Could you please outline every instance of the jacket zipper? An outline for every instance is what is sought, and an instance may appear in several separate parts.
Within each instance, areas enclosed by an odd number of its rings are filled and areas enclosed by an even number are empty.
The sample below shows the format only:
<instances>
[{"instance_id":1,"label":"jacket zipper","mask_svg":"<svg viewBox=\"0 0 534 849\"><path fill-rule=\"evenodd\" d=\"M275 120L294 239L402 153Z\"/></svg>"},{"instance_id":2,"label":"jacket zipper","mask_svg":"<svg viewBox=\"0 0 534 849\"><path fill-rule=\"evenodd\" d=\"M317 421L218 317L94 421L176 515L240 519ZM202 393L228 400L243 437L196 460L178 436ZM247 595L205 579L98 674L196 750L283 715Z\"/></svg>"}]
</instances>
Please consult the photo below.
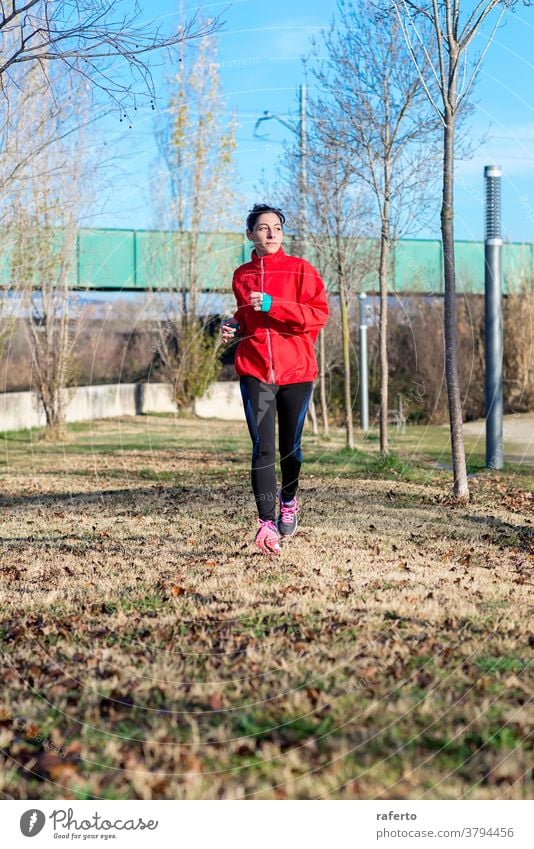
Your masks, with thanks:
<instances>
[{"instance_id":1,"label":"jacket zipper","mask_svg":"<svg viewBox=\"0 0 534 849\"><path fill-rule=\"evenodd\" d=\"M270 330L268 324L268 315L266 312L265 317L265 321L267 333L267 341L269 354L271 377L271 382L274 386L275 382L275 376L273 359L272 352L271 339ZM261 290L262 296L264 293L264 262L262 256L260 261L261 267Z\"/></svg>"}]
</instances>

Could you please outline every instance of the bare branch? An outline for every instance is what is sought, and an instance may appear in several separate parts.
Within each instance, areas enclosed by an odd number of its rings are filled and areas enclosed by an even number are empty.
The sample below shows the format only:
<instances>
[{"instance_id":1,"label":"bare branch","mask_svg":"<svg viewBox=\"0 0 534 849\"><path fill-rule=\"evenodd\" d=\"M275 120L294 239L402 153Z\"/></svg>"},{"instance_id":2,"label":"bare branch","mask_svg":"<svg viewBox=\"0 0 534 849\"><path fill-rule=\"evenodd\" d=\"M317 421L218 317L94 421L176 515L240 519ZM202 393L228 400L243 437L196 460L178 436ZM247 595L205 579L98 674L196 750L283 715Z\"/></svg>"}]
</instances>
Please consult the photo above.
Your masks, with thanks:
<instances>
[{"instance_id":1,"label":"bare branch","mask_svg":"<svg viewBox=\"0 0 534 849\"><path fill-rule=\"evenodd\" d=\"M443 47L443 34L441 28L437 0L432 0L433 14L433 24L435 32L436 43L436 47L438 54L438 58L440 71L441 87L442 93L448 91L448 82L445 70L445 59ZM444 101L445 111L447 106L447 100L443 97ZM449 39L447 39L449 46L449 51L451 47L451 43Z\"/></svg>"},{"instance_id":2,"label":"bare branch","mask_svg":"<svg viewBox=\"0 0 534 849\"><path fill-rule=\"evenodd\" d=\"M120 106L135 94L130 83L123 80L119 74L106 69L106 65L119 59L128 69L133 80L140 79L144 93L154 98L154 87L148 57L156 51L177 49L189 41L202 38L219 30L223 24L220 16L213 19L200 22L196 13L173 33L165 33L154 23L139 23L139 8L130 17L117 15L121 0L30 0L18 9L14 3L11 12L0 16L0 35L7 36L18 32L18 40L9 44L9 50L3 43L3 52L0 59L0 83L6 96L8 92L2 78L13 65L30 62L62 62L70 73L78 73L88 79L99 89L105 92Z\"/></svg>"},{"instance_id":3,"label":"bare branch","mask_svg":"<svg viewBox=\"0 0 534 849\"><path fill-rule=\"evenodd\" d=\"M398 6L398 0L392 0L406 44L415 67L422 86L431 104L443 123L444 119L443 111L436 102L430 90L423 72L418 58L416 54L409 34ZM436 82L439 85L440 80L432 62L425 44L408 10L408 5L407 0L400 0L404 5L406 9L406 16L409 20L418 41L430 68Z\"/></svg>"},{"instance_id":4,"label":"bare branch","mask_svg":"<svg viewBox=\"0 0 534 849\"><path fill-rule=\"evenodd\" d=\"M464 25L461 32L458 36L458 42L462 49L467 47L480 28L486 18L498 5L502 5L504 11L508 5L507 0L480 0L472 11Z\"/></svg>"},{"instance_id":5,"label":"bare branch","mask_svg":"<svg viewBox=\"0 0 534 849\"><path fill-rule=\"evenodd\" d=\"M506 8L503 4L500 13L490 35L487 39L484 48L479 57L472 71L466 88L462 94L459 97L458 105L467 100L474 84L478 76L479 71L489 48L493 41L496 33L499 27L506 9ZM467 66L467 44L465 49L466 53L466 68Z\"/></svg>"}]
</instances>

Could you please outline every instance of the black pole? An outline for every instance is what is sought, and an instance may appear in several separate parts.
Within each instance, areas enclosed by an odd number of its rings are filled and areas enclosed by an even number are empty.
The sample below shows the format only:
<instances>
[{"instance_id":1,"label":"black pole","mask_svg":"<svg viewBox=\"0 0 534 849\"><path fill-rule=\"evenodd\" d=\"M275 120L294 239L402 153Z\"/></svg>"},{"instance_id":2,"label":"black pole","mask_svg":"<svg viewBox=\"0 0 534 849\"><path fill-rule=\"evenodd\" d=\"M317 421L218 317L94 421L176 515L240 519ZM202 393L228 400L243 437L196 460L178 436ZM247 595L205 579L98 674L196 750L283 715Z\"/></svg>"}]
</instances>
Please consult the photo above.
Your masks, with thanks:
<instances>
[{"instance_id":1,"label":"black pole","mask_svg":"<svg viewBox=\"0 0 534 849\"><path fill-rule=\"evenodd\" d=\"M501 229L501 169L497 166L486 166L484 170L486 189L485 274L485 405L486 427L486 468L503 469L503 353L501 263L502 240Z\"/></svg>"}]
</instances>

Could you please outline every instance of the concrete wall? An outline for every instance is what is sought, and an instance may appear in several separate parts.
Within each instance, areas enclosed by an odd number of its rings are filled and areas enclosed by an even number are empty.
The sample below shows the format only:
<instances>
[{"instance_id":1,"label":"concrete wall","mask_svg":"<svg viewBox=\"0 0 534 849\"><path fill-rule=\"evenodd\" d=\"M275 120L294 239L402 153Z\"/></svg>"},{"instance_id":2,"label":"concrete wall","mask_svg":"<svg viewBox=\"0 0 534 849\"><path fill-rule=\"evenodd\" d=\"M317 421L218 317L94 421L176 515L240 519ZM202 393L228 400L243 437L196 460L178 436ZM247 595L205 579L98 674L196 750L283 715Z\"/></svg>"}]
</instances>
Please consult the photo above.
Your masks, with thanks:
<instances>
[{"instance_id":1,"label":"concrete wall","mask_svg":"<svg viewBox=\"0 0 534 849\"><path fill-rule=\"evenodd\" d=\"M172 385L163 383L115 384L77 387L66 391L66 421L73 422L150 413L176 413L176 407L172 397ZM10 431L45 426L45 415L35 392L0 393L0 431ZM203 418L217 418L229 420L240 420L244 419L238 383L215 383L205 396L195 403L195 414Z\"/></svg>"},{"instance_id":2,"label":"concrete wall","mask_svg":"<svg viewBox=\"0 0 534 849\"><path fill-rule=\"evenodd\" d=\"M67 391L66 422L74 422L136 414L135 384L112 384L80 387Z\"/></svg>"},{"instance_id":3,"label":"concrete wall","mask_svg":"<svg viewBox=\"0 0 534 849\"><path fill-rule=\"evenodd\" d=\"M244 413L239 383L235 382L217 382L212 384L203 397L199 399L195 402L194 411L196 415L202 418L214 418L226 420L244 420Z\"/></svg>"},{"instance_id":4,"label":"concrete wall","mask_svg":"<svg viewBox=\"0 0 534 849\"><path fill-rule=\"evenodd\" d=\"M22 392L18 393L8 393L0 394L0 430L5 431L14 431L32 427L41 426L45 425L45 418L44 413L40 407L36 393L32 392Z\"/></svg>"},{"instance_id":5,"label":"concrete wall","mask_svg":"<svg viewBox=\"0 0 534 849\"><path fill-rule=\"evenodd\" d=\"M138 395L138 413L172 413L176 412L176 406L172 396L172 385L165 383L142 383L137 385Z\"/></svg>"}]
</instances>

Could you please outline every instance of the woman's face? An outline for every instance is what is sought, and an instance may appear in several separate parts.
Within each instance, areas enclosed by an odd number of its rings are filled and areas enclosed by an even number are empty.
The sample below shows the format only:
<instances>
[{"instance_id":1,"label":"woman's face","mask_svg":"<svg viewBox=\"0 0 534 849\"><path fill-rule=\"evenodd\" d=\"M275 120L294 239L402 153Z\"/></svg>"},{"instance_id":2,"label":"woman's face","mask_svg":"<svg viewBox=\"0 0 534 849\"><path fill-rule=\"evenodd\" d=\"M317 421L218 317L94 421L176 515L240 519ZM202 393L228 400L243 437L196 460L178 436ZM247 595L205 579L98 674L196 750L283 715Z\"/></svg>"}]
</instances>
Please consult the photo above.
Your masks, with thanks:
<instances>
[{"instance_id":1,"label":"woman's face","mask_svg":"<svg viewBox=\"0 0 534 849\"><path fill-rule=\"evenodd\" d=\"M247 231L247 238L253 242L258 256L264 256L276 253L282 244L283 238L283 228L277 213L267 212L261 214L257 219L252 231Z\"/></svg>"}]
</instances>

